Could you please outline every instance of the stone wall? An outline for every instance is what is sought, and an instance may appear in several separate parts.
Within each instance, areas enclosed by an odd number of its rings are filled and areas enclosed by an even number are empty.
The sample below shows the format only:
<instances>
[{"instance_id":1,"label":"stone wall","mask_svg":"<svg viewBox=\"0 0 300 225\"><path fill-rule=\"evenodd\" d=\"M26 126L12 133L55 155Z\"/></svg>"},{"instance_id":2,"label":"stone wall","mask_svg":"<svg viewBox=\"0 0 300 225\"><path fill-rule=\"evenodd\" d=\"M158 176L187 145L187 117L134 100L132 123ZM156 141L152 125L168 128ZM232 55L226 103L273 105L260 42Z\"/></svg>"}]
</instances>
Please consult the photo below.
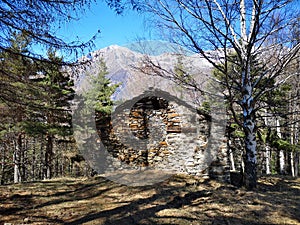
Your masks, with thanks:
<instances>
[{"instance_id":1,"label":"stone wall","mask_svg":"<svg viewBox=\"0 0 300 225\"><path fill-rule=\"evenodd\" d=\"M229 173L227 165L227 156L226 139L219 137L213 139L212 118L208 115L195 110L191 107L176 99L165 99L161 97L151 96L145 96L131 106L121 107L111 118L101 119L97 120L97 129L102 142L110 154L120 162L118 166L124 167L129 166L138 168L147 166L162 170L168 170L179 173L186 173L196 175L206 175L223 180L228 180Z\"/></svg>"}]
</instances>

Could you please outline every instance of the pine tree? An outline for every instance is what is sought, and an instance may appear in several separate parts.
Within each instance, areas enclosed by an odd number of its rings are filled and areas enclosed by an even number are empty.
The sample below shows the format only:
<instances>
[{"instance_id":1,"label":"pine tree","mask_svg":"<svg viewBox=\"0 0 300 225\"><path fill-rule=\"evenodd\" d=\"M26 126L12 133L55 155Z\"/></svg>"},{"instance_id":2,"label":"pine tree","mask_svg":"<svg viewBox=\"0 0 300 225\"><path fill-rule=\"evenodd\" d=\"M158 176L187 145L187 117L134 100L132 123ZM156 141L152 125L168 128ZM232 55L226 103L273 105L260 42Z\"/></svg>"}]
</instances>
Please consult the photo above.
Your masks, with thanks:
<instances>
[{"instance_id":1,"label":"pine tree","mask_svg":"<svg viewBox=\"0 0 300 225\"><path fill-rule=\"evenodd\" d=\"M93 169L99 169L98 165L94 164L97 160L98 155L92 150L99 147L94 144L97 139L106 133L106 129L110 129L111 124L110 123L113 106L114 102L112 96L119 84L113 84L107 77L108 73L106 65L103 59L100 59L98 65L94 68L85 71L85 80L87 83L82 82L82 90L78 97L79 101L77 104L77 108L73 115L74 124L73 122L74 130L74 135L77 141L77 145L80 151L87 158L85 158ZM102 169L106 165L101 165Z\"/></svg>"},{"instance_id":2,"label":"pine tree","mask_svg":"<svg viewBox=\"0 0 300 225\"><path fill-rule=\"evenodd\" d=\"M100 119L103 117L109 116L110 115L112 111L113 101L111 98L113 94L119 85L120 84L112 84L110 80L106 76L108 73L106 64L103 59L100 59L98 67L98 71L96 75L89 73L88 72L87 77L89 81L89 89L83 94L85 99L86 99L86 104L95 108L96 114L96 119Z\"/></svg>"},{"instance_id":3,"label":"pine tree","mask_svg":"<svg viewBox=\"0 0 300 225\"><path fill-rule=\"evenodd\" d=\"M38 98L42 107L39 110L35 109L32 110L32 120L27 125L27 131L34 135L38 135L43 134L46 145L45 149L44 168L43 177L48 179L52 177L53 173L54 145L53 141L72 136L70 102L74 96L73 81L68 73L64 73L61 65L63 58L57 57L54 51L48 50L48 57L51 63L42 63L38 65L38 74L31 79L39 87Z\"/></svg>"},{"instance_id":4,"label":"pine tree","mask_svg":"<svg viewBox=\"0 0 300 225\"><path fill-rule=\"evenodd\" d=\"M3 94L0 103L5 110L4 111L11 112L10 119L6 119L6 124L1 132L2 132L2 138L9 137L12 139L11 145L14 150L5 155L12 154L14 169L14 182L17 183L23 181L26 173L25 168L26 157L25 157L27 149L25 148L26 140L26 135L23 129L23 123L29 119L29 115L27 110L31 100L31 95L30 93L33 88L30 83L30 77L35 71L35 67L33 61L25 57L28 51L31 41L26 34L21 32L22 33L13 33L10 42L10 47L9 47L14 54L3 50L0 54L1 60L0 64L1 68L1 72L0 83L2 87ZM1 115L1 117L9 117L6 115Z\"/></svg>"}]
</instances>

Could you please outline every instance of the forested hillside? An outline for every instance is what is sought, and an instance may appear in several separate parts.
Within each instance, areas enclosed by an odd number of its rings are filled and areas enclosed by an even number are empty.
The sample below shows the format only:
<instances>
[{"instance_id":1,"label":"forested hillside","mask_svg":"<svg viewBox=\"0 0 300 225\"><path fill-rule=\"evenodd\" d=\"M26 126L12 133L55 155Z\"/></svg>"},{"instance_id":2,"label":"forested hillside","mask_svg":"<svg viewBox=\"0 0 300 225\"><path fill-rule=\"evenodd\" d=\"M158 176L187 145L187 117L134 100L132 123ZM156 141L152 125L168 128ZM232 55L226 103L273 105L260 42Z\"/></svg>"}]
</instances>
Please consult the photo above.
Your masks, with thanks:
<instances>
[{"instance_id":1,"label":"forested hillside","mask_svg":"<svg viewBox=\"0 0 300 225\"><path fill-rule=\"evenodd\" d=\"M169 79L161 77L145 76L137 67L144 58L144 55L122 47L112 46L90 54L90 61L79 74L72 74L61 65L63 59L56 56L54 52L48 51L48 57L51 63L36 62L32 60L12 56L7 53L2 53L1 67L14 69L19 77L2 79L11 88L11 94L7 93L7 98L1 102L1 183L22 182L68 176L91 176L95 171L85 162L84 158L77 148L76 142L72 134L72 118L71 105L75 94L90 95L85 88L89 79L103 83L101 76L105 76L115 84L115 91L106 91L113 100L121 102L132 98L154 86L163 90L168 89L171 94L176 95L187 102L191 102L199 108L209 107L207 102L200 102L199 95L193 94L182 82L181 89L176 88L176 83ZM258 174L280 174L299 176L299 146L298 142L299 98L298 75L291 78L279 89L267 94L259 104L263 107L256 115L259 119L258 138L258 155L259 165ZM222 74L213 71L206 61L197 60L197 55L183 56L179 57L178 53L169 53L157 56L151 56L153 60L159 61L166 69L191 74L199 83L206 84L202 81L210 76L219 79L225 79ZM231 115L232 100L227 104L229 117L226 131L230 169L239 173L243 168L242 163L242 149L244 135L234 118L239 112L236 106L235 113ZM25 53L30 41L22 34L15 34L11 41L11 47ZM105 91L105 86L97 88L100 93ZM239 94L235 93L231 95L238 100ZM290 68L291 74L295 68ZM96 89L92 95L97 95ZM226 85L223 89L226 93ZM100 105L98 110L102 110ZM185 63L180 62L184 59Z\"/></svg>"},{"instance_id":2,"label":"forested hillside","mask_svg":"<svg viewBox=\"0 0 300 225\"><path fill-rule=\"evenodd\" d=\"M70 75L65 73L62 69L62 58L58 57L54 51L48 50L48 62L37 61L27 58L20 54L26 54L30 44L30 38L24 33L15 33L11 40L10 47L14 52L19 51L20 55L11 54L8 52L1 52L1 71L5 74L1 78L1 82L5 87L3 94L5 94L1 102L1 133L0 137L1 141L1 184L15 182L16 183L35 180L45 179L49 179L53 177L69 175L83 175L81 171L75 166L75 162L80 162L72 136L71 113L70 105L74 95L74 82Z\"/></svg>"},{"instance_id":3,"label":"forested hillside","mask_svg":"<svg viewBox=\"0 0 300 225\"><path fill-rule=\"evenodd\" d=\"M0 5L0 224L161 224L252 224L300 224L300 185L299 177L300 161L300 6L298 0L117 0L17 0L1 0ZM131 24L123 24L119 31L106 9L123 18L134 12L143 17L150 41L138 41L125 47L114 45L96 48L107 30L97 27L99 21L85 20L83 27L79 19L93 13L114 32L111 40L125 35L124 27L130 29ZM92 36L89 29L96 29Z\"/></svg>"},{"instance_id":4,"label":"forested hillside","mask_svg":"<svg viewBox=\"0 0 300 225\"><path fill-rule=\"evenodd\" d=\"M91 2L82 0L50 2L41 1L34 4L30 1L25 0L17 3L5 1L0 4L1 21L0 46L1 85L0 104L1 109L0 154L0 183L16 183L62 176L85 176L96 173L85 161L78 149L73 135L72 110L76 104L73 97L79 94L88 101L91 95L98 100L93 102L97 115L109 114L114 106L114 101L119 103L135 97L142 91L154 87L165 90L193 106L198 112L214 113L212 96L225 97L225 109L227 153L230 169L242 174L242 183L250 189L255 188L257 178L262 174L277 174L298 176L299 168L299 10L297 1L258 1L224 2L174 1L174 5L165 0L152 2L136 1L105 1L118 15L127 10L134 10L152 17L152 25L156 25L162 39L167 40L172 44L163 41L138 43L127 45L136 52L114 45L98 51L90 51L93 46L96 36L85 42L79 39L67 42L56 33L64 22L78 19L83 12L91 6ZM78 84L84 82L84 77L89 77L91 83L99 84L100 90L98 94L95 89L85 95L85 90L78 91ZM79 57L79 54L90 52L86 57ZM153 50L153 55L146 54Z\"/></svg>"}]
</instances>

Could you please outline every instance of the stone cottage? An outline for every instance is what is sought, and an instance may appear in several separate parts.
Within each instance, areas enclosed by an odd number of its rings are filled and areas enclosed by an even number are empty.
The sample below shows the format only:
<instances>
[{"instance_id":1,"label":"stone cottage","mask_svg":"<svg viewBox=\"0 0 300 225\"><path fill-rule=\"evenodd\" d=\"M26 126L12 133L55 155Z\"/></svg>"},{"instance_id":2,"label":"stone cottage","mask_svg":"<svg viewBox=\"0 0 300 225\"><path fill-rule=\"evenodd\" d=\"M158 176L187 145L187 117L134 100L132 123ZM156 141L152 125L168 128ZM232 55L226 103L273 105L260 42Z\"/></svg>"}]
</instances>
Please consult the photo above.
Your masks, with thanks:
<instances>
[{"instance_id":1,"label":"stone cottage","mask_svg":"<svg viewBox=\"0 0 300 225\"><path fill-rule=\"evenodd\" d=\"M157 89L150 89L142 94L117 106L110 118L102 118L97 120L96 127L101 141L110 155L114 158L112 166L120 168L141 168L145 167L160 170L197 175L214 177L223 180L228 180L229 176L229 169L227 165L227 154L226 141L224 137L224 122L220 116L215 112L211 115L198 110L184 101L164 91Z\"/></svg>"}]
</instances>

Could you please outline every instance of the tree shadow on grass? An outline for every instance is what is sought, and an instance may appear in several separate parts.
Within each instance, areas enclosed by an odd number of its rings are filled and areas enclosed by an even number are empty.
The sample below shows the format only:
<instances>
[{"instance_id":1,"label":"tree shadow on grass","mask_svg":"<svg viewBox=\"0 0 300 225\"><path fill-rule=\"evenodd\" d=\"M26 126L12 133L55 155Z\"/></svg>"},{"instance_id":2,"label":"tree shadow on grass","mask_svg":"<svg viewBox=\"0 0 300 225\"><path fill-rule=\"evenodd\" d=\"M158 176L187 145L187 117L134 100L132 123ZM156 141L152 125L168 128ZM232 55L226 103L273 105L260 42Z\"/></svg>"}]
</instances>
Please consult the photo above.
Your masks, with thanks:
<instances>
[{"instance_id":1,"label":"tree shadow on grass","mask_svg":"<svg viewBox=\"0 0 300 225\"><path fill-rule=\"evenodd\" d=\"M210 180L201 181L187 176L183 177L176 175L163 182L153 185L138 187L130 187L118 184L101 177L84 181L73 181L67 182L55 181L43 182L39 184L25 185L24 189L10 194L7 199L1 199L0 204L6 204L4 209L0 208L0 213L6 221L0 217L0 224L4 222L22 223L22 218L30 216L32 221L41 224L63 224L67 225L88 223L108 225L167 224L179 224L200 225L218 224L243 225L300 224L300 187L299 180L272 177L261 179L257 190L250 192L225 184ZM28 188L32 188L32 193L25 192ZM9 188L15 189L15 185Z\"/></svg>"},{"instance_id":2,"label":"tree shadow on grass","mask_svg":"<svg viewBox=\"0 0 300 225\"><path fill-rule=\"evenodd\" d=\"M149 220L147 218L155 217L155 213L156 213L165 209L174 208L179 208L185 205L190 204L192 200L200 197L204 197L210 195L208 191L198 191L187 195L183 197L178 196L177 188L169 188L150 197L145 199L141 199L133 201L126 205L112 209L113 210L106 210L88 215L81 218L65 224L66 225L71 225L80 224L92 221L96 219L103 218L113 218L108 220L103 224L139 224L139 221L142 220L149 222L153 223ZM155 205L151 207L141 210L140 207L153 203L156 201L165 201L165 204ZM191 218L185 218L188 220L194 220Z\"/></svg>"},{"instance_id":3,"label":"tree shadow on grass","mask_svg":"<svg viewBox=\"0 0 300 225\"><path fill-rule=\"evenodd\" d=\"M269 186L261 182L257 191L253 192L247 192L228 185L217 188L207 183L200 183L199 187L203 186L204 190L190 190L186 193L182 194L185 188L177 188L170 185L160 186L162 185L155 186L156 193L149 197L126 202L126 204L115 208L88 214L80 218L65 223L65 225L72 225L98 221L100 218L103 225L108 225L119 224L124 225L128 224L132 225L143 224L220 224L242 225L291 224L296 224L300 222L299 217L299 189L293 188L281 180ZM271 213L278 213L278 221L272 221L268 219ZM287 220L280 218L280 212L287 215ZM285 200L290 194L294 194L295 198Z\"/></svg>"},{"instance_id":4,"label":"tree shadow on grass","mask_svg":"<svg viewBox=\"0 0 300 225\"><path fill-rule=\"evenodd\" d=\"M35 208L36 209L51 205L55 205L57 204L71 202L75 201L92 199L92 198L103 195L106 192L111 190L117 186L119 185L105 179L98 179L98 181L90 184L81 184L80 186L75 188L74 190L59 192L48 196L50 200L45 202L41 204L36 205Z\"/></svg>"},{"instance_id":5,"label":"tree shadow on grass","mask_svg":"<svg viewBox=\"0 0 300 225\"><path fill-rule=\"evenodd\" d=\"M291 218L295 220L300 224L300 178L297 179L285 176L286 177L264 177L259 184L258 190L259 196L262 202L268 203L274 208L278 208L278 210L282 215L286 215Z\"/></svg>"},{"instance_id":6,"label":"tree shadow on grass","mask_svg":"<svg viewBox=\"0 0 300 225\"><path fill-rule=\"evenodd\" d=\"M35 215L38 210L48 206L53 206L70 202L76 202L82 200L87 200L102 195L106 192L114 188L118 185L103 178L96 179L90 180L86 183L82 182L77 182L73 180L67 181L53 180L20 184L12 186L6 191L6 195L0 195L0 205L4 206L0 208L0 224L7 222L13 222L6 219L11 218L14 220L19 217L23 219L29 217L36 221L42 220L49 224L61 224L65 221L62 219L48 217L44 215ZM21 221L18 218L18 223Z\"/></svg>"}]
</instances>

